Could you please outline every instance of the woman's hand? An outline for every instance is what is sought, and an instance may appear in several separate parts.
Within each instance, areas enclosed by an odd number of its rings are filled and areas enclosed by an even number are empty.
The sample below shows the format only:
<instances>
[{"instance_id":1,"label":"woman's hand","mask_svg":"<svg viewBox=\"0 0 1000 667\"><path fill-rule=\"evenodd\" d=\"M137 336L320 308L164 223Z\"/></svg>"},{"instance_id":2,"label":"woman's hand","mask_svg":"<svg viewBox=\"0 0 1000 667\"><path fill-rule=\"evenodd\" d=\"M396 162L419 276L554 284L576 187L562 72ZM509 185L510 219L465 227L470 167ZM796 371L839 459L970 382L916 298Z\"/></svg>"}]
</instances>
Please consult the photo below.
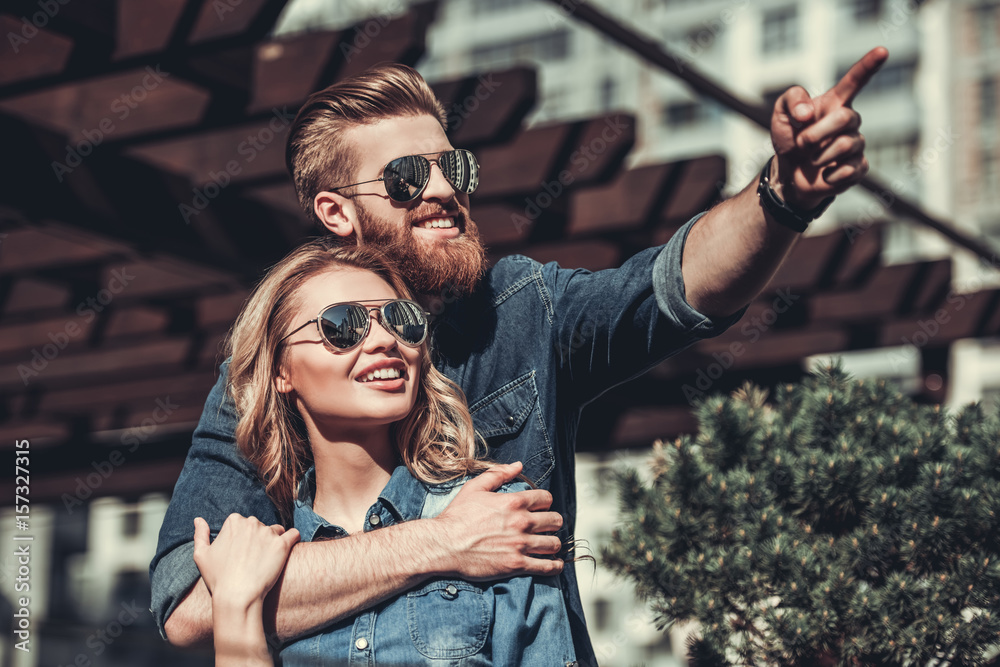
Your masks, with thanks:
<instances>
[{"instance_id":1,"label":"woman's hand","mask_svg":"<svg viewBox=\"0 0 1000 667\"><path fill-rule=\"evenodd\" d=\"M241 667L273 665L263 625L263 600L280 576L293 546L301 537L295 528L286 531L280 525L266 526L255 518L232 514L227 519L215 540L210 542L210 528L202 517L195 518L194 559L212 596L213 628L217 667Z\"/></svg>"},{"instance_id":2,"label":"woman's hand","mask_svg":"<svg viewBox=\"0 0 1000 667\"><path fill-rule=\"evenodd\" d=\"M278 580L292 547L299 541L299 532L293 528L287 531L280 525L266 526L254 517L244 517L238 514L231 514L226 520L217 537L210 544L210 530L206 521L200 517L195 519L194 550L194 559L213 598L222 598L228 603L250 603L262 600Z\"/></svg>"}]
</instances>

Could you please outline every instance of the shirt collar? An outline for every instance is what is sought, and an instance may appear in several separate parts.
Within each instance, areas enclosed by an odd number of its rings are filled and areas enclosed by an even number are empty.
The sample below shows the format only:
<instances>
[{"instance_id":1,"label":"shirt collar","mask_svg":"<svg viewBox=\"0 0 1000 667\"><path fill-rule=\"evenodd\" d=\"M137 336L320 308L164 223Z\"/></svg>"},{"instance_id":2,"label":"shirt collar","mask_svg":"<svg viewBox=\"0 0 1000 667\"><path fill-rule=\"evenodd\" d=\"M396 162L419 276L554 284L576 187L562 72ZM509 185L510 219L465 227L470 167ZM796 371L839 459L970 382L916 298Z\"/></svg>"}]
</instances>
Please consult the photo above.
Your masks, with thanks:
<instances>
[{"instance_id":1,"label":"shirt collar","mask_svg":"<svg viewBox=\"0 0 1000 667\"><path fill-rule=\"evenodd\" d=\"M404 465L400 464L394 470L388 482L379 495L379 499L397 522L408 521L420 518L429 487L414 477ZM294 525L299 530L303 541L314 541L320 531L336 537L342 537L348 534L341 527L331 524L313 511L316 485L314 465L306 471L300 482L293 512ZM434 485L434 489L453 484L446 483L442 485Z\"/></svg>"}]
</instances>

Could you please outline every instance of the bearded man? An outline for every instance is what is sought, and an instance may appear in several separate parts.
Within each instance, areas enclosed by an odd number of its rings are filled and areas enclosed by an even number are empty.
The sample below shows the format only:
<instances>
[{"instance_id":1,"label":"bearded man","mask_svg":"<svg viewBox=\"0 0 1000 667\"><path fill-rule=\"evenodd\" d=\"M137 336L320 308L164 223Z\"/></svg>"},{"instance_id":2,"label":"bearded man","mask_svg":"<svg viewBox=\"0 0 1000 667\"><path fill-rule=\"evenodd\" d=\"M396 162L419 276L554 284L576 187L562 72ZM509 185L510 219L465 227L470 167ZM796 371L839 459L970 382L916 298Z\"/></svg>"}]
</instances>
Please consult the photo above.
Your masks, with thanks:
<instances>
[{"instance_id":1,"label":"bearded man","mask_svg":"<svg viewBox=\"0 0 1000 667\"><path fill-rule=\"evenodd\" d=\"M776 102L770 127L775 153L758 178L737 195L685 224L665 246L642 250L617 269L594 272L570 270L516 256L503 258L489 270L468 201L479 180L475 156L449 144L444 109L419 74L403 65L381 65L312 95L290 128L286 157L303 210L341 243L377 245L399 264L428 309L439 313L432 325L436 367L464 388L476 426L497 466L468 483L440 516L383 528L371 527L346 539L296 544L280 580L269 595L265 621L280 640L295 638L356 614L437 575L483 581L522 575L560 575L580 664L597 664L587 634L574 568L554 556L571 540L575 521L574 444L581 408L608 389L637 375L702 338L717 335L738 320L749 301L764 288L808 222L868 171L859 116L849 104L889 55L879 47L860 60L833 89L813 99L800 87L789 88ZM216 532L232 512L255 517L269 525L280 521L253 469L239 457L234 442L235 419L222 364L220 378L209 397L161 531L158 551L151 565L154 614L165 638L185 646L211 637L211 599L192 558L193 518L203 516ZM492 492L522 472L541 488L508 495ZM459 295L441 309L442 294Z\"/></svg>"}]
</instances>

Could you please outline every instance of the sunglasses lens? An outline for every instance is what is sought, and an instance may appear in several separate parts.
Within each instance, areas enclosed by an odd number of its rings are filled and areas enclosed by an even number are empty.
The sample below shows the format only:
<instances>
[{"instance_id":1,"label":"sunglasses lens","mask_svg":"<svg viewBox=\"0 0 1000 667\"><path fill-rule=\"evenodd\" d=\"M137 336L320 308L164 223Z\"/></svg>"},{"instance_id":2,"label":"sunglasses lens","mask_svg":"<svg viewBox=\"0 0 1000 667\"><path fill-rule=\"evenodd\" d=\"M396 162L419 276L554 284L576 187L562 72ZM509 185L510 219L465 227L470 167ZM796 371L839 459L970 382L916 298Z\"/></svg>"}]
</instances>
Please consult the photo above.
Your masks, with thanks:
<instances>
[{"instance_id":1,"label":"sunglasses lens","mask_svg":"<svg viewBox=\"0 0 1000 667\"><path fill-rule=\"evenodd\" d=\"M408 301L398 300L387 303L383 308L383 324L403 343L413 346L419 345L424 340L427 330L427 322L422 311L417 304Z\"/></svg>"},{"instance_id":2,"label":"sunglasses lens","mask_svg":"<svg viewBox=\"0 0 1000 667\"><path fill-rule=\"evenodd\" d=\"M385 187L388 194L394 201L405 202L414 199L422 190L428 181L430 173L430 165L426 158L419 156L404 156L391 161L384 169L383 176Z\"/></svg>"},{"instance_id":3,"label":"sunglasses lens","mask_svg":"<svg viewBox=\"0 0 1000 667\"><path fill-rule=\"evenodd\" d=\"M320 325L323 337L335 348L347 350L360 343L364 335L369 319L368 311L356 305L342 304L326 309L320 317Z\"/></svg>"},{"instance_id":4,"label":"sunglasses lens","mask_svg":"<svg viewBox=\"0 0 1000 667\"><path fill-rule=\"evenodd\" d=\"M469 150L459 149L441 155L438 160L438 164L443 173L457 191L467 194L472 194L477 188L479 181L479 166L473 154Z\"/></svg>"}]
</instances>

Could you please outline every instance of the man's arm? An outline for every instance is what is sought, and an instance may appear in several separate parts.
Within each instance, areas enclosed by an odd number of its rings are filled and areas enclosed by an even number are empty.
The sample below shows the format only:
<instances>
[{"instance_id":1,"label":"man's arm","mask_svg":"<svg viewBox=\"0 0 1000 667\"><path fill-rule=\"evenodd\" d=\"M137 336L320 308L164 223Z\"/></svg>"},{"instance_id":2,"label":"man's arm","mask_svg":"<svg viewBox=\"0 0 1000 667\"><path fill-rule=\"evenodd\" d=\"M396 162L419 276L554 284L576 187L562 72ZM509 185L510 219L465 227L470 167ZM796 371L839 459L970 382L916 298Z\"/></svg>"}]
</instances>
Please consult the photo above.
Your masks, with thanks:
<instances>
[{"instance_id":1,"label":"man's arm","mask_svg":"<svg viewBox=\"0 0 1000 667\"><path fill-rule=\"evenodd\" d=\"M485 580L522 575L553 575L562 570L562 561L533 557L529 554L555 554L562 547L558 537L538 534L557 531L563 522L559 514L546 511L553 498L546 490L533 490L501 495L492 491L516 477L522 467L518 463L495 467L467 483L444 512L434 519L419 520L330 541L297 544L292 551L281 577L269 594L264 607L264 628L284 642L355 614L396 595L433 576L454 576L469 580ZM212 632L212 598L201 578L165 622L168 639L176 645L187 646L208 641Z\"/></svg>"},{"instance_id":2,"label":"man's arm","mask_svg":"<svg viewBox=\"0 0 1000 667\"><path fill-rule=\"evenodd\" d=\"M771 122L771 136L777 156L771 163L770 181L776 193L795 210L807 211L816 207L825 199L844 191L859 181L869 170L863 152L865 139L858 131L861 116L849 106L854 97L888 58L888 51L879 46L867 54L850 69L835 87L814 99L801 87L790 88L776 101ZM755 297L767 284L800 234L777 223L763 207L756 194L757 179L742 191L709 211L691 230L684 249L682 267L687 300L692 307L710 317L724 316L735 312Z\"/></svg>"}]
</instances>

